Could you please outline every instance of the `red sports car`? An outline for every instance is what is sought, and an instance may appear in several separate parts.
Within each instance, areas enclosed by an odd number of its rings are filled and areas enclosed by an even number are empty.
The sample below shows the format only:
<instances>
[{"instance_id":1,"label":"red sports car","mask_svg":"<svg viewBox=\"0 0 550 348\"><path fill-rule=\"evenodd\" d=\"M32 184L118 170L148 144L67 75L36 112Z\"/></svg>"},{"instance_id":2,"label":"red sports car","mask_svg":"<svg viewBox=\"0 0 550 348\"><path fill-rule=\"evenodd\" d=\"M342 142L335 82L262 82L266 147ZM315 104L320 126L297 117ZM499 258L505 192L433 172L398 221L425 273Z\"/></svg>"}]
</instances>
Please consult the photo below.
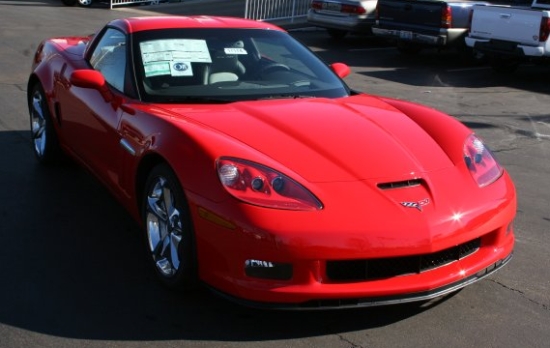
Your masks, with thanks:
<instances>
[{"instance_id":1,"label":"red sports car","mask_svg":"<svg viewBox=\"0 0 550 348\"><path fill-rule=\"evenodd\" d=\"M27 89L32 139L37 160L45 164L54 163L67 155L93 173L129 211L142 227L153 268L164 285L181 289L204 283L218 293L245 304L267 308L326 308L380 305L429 299L452 292L495 272L511 259L514 244L513 221L516 210L516 192L510 177L479 138L457 120L431 108L391 98L368 95L350 89L342 80L351 70L343 63L326 64L282 29L267 23L233 18L199 16L130 18L114 20L92 36L52 38L41 43L34 57Z\"/></svg>"}]
</instances>

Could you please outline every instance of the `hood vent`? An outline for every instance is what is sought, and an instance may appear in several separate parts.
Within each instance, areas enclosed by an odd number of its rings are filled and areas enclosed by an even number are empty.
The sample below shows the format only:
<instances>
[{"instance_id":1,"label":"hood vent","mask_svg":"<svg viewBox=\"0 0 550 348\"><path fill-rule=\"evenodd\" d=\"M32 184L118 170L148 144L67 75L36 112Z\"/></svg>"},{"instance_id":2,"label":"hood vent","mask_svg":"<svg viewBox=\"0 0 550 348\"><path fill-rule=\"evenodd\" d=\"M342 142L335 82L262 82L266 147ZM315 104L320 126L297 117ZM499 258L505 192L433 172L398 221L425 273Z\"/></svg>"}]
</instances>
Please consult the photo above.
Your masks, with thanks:
<instances>
[{"instance_id":1,"label":"hood vent","mask_svg":"<svg viewBox=\"0 0 550 348\"><path fill-rule=\"evenodd\" d=\"M423 181L422 179L413 179L411 180L400 181L385 183L381 183L376 186L382 190L388 190L393 189L406 188L418 186L422 185Z\"/></svg>"}]
</instances>

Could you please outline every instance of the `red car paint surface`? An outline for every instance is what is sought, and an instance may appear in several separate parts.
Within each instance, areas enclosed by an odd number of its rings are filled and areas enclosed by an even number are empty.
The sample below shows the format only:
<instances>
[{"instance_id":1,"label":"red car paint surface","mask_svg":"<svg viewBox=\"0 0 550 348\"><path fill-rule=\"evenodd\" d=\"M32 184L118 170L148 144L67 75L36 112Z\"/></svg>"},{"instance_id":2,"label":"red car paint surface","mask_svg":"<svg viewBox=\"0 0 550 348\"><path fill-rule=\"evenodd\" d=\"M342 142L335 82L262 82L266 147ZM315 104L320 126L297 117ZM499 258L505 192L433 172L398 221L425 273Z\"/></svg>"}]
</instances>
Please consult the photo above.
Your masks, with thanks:
<instances>
[{"instance_id":1,"label":"red car paint surface","mask_svg":"<svg viewBox=\"0 0 550 348\"><path fill-rule=\"evenodd\" d=\"M353 92L340 80L350 71L344 64L325 65L281 29L266 23L219 17L150 17L114 20L93 36L56 38L42 42L35 55L28 88L33 140L39 161L54 162L63 152L87 168L108 188L142 226L149 239L153 268L167 286L183 286L199 280L226 297L251 305L272 308L367 306L429 299L449 293L489 275L509 261L514 247L513 220L517 206L513 182L473 132L451 117L430 108L400 100ZM121 48L126 61L117 71L101 60ZM239 71L223 71L213 80L217 64L226 65L239 62ZM221 56L214 49L216 38L224 37L244 36L222 43ZM109 79L125 70L124 79ZM180 82L194 80L191 86Z\"/></svg>"}]
</instances>

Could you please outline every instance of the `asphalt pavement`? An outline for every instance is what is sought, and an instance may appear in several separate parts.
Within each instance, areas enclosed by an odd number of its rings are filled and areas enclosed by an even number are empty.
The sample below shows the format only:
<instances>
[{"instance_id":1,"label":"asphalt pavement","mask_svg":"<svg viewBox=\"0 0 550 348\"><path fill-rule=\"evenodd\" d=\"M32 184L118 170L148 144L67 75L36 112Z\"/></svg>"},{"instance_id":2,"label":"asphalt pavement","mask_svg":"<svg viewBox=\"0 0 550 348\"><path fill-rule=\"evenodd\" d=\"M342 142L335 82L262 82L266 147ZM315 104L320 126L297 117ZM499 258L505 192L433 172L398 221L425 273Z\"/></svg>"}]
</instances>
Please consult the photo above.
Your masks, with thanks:
<instances>
[{"instance_id":1,"label":"asphalt pavement","mask_svg":"<svg viewBox=\"0 0 550 348\"><path fill-rule=\"evenodd\" d=\"M126 6L111 10L103 2L90 9L63 6L60 0L0 0L0 251L0 348L29 347L143 348L150 347L292 348L413 347L440 348L491 347L506 348L549 347L550 336L550 188L548 181L550 170L550 103L549 66L524 65L513 75L496 75L486 66L468 66L453 52L427 51L415 56L402 56L393 48L371 38L351 36L334 42L323 30L292 31L293 35L327 62L346 62L353 72L345 79L352 88L369 93L413 101L442 110L470 127L489 144L494 154L513 177L518 193L518 212L514 227L517 239L514 259L501 271L450 296L432 303L329 312L276 312L251 310L234 305L207 292L189 296L169 292L162 288L148 269L140 231L125 211L95 179L76 166L42 168L37 164L31 147L26 92L33 52L41 40L48 37L91 34L112 19L135 15L190 14L242 16L244 8L241 0L195 0L150 6Z\"/></svg>"}]
</instances>

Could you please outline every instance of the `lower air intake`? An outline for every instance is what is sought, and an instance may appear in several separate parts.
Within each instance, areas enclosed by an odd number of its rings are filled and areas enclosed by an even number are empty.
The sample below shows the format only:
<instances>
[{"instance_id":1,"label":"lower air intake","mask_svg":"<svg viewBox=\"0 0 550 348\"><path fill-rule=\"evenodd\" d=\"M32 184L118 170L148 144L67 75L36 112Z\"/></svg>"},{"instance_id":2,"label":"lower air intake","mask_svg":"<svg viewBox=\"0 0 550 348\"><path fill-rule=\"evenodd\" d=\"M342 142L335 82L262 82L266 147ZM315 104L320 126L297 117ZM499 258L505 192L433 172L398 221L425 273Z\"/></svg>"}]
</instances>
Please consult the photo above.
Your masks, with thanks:
<instances>
[{"instance_id":1,"label":"lower air intake","mask_svg":"<svg viewBox=\"0 0 550 348\"><path fill-rule=\"evenodd\" d=\"M327 261L326 271L327 277L332 281L342 282L347 281L358 281L371 280L399 276L409 274L417 274L454 262L474 253L478 250L481 244L480 238L469 242L431 254L392 258L388 258L357 260L331 261Z\"/></svg>"}]
</instances>

